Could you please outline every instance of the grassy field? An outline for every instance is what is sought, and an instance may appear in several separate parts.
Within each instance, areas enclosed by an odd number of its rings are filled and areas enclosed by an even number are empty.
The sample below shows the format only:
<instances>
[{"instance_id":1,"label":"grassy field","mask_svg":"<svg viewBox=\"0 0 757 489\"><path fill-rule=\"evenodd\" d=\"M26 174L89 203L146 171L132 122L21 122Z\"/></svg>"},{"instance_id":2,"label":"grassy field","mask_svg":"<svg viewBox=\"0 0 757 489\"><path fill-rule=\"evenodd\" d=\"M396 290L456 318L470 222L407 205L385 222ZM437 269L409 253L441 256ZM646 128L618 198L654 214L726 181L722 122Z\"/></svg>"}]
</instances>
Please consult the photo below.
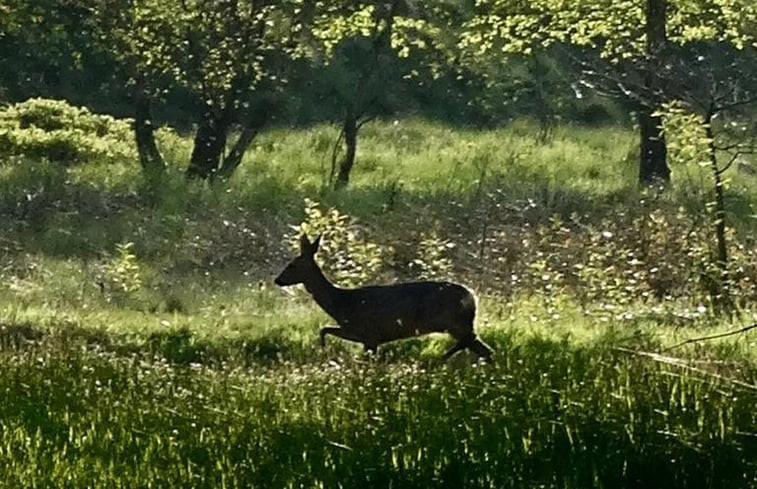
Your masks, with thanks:
<instances>
[{"instance_id":1,"label":"grassy field","mask_svg":"<svg viewBox=\"0 0 757 489\"><path fill-rule=\"evenodd\" d=\"M15 157L0 163L0 327L0 480L2 487L465 487L478 488L757 487L757 331L680 345L683 340L739 329L757 321L756 179L748 166L733 167L727 190L735 315L718 314L711 296L713 238L706 204L711 199L707 173L695 165L674 167L674 185L666 191L636 188L635 137L629 129L558 127L549 141L539 142L527 121L487 132L403 119L366 125L351 186L340 193L326 189L335 130L329 127L265 132L230 182L186 182L180 172L191 148L187 139L165 132L160 145L172 167L159 182L144 181L134 160L67 167ZM476 364L466 352L445 363L438 360L451 340L440 335L388 344L374 358L357 346L334 340L323 350L317 344L317 329L330 321L302 290L283 291L271 282L291 254L289 243L304 220L307 228L325 230L333 253L321 257L333 277L356 282L385 282L420 277L448 277L470 284L480 295L477 329L497 353L491 365ZM373 259L372 268L354 265Z\"/></svg>"}]
</instances>

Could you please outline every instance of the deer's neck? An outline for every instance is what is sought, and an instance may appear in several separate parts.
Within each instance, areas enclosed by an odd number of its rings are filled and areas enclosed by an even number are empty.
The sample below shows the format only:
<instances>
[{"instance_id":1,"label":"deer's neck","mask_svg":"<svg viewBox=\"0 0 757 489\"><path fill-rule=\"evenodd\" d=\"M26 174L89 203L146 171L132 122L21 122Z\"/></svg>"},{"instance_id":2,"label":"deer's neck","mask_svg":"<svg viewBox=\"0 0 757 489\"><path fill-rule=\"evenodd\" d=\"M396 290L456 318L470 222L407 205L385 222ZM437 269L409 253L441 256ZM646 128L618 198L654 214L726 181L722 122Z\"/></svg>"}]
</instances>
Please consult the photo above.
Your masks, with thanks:
<instances>
[{"instance_id":1,"label":"deer's neck","mask_svg":"<svg viewBox=\"0 0 757 489\"><path fill-rule=\"evenodd\" d=\"M321 268L317 268L312 277L304 283L305 288L311 295L318 305L326 312L333 317L335 312L337 296L340 289L328 280L320 269Z\"/></svg>"}]
</instances>

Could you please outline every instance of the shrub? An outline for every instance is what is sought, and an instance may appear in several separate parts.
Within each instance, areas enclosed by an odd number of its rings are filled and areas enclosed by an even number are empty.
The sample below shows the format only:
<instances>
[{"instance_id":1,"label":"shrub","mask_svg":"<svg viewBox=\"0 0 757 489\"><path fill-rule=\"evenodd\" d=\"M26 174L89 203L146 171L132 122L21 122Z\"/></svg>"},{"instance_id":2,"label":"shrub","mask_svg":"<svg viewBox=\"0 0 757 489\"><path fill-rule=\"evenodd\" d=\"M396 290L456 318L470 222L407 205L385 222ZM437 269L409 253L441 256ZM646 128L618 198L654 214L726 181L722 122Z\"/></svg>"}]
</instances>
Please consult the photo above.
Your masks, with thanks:
<instances>
[{"instance_id":1,"label":"shrub","mask_svg":"<svg viewBox=\"0 0 757 489\"><path fill-rule=\"evenodd\" d=\"M132 143L131 124L128 119L116 119L107 115L92 114L87 108L71 106L64 101L36 98L6 108L0 112L0 155L11 156L24 156L34 159L44 159L66 165L72 165L93 162L112 162L137 157Z\"/></svg>"},{"instance_id":2,"label":"shrub","mask_svg":"<svg viewBox=\"0 0 757 489\"><path fill-rule=\"evenodd\" d=\"M451 259L447 256L449 251L455 246L448 240L442 238L438 235L438 231L434 228L429 232L422 232L420 241L418 245L416 257L410 264L411 268L417 269L418 277L427 280L435 280L449 278L453 267Z\"/></svg>"},{"instance_id":3,"label":"shrub","mask_svg":"<svg viewBox=\"0 0 757 489\"><path fill-rule=\"evenodd\" d=\"M0 168L0 209L0 215L12 217L16 225L25 226L32 222L41 222L48 217L50 207L64 198L66 192L65 185L65 173L60 166L47 161L39 162L33 162L23 157L12 157L2 163L6 165ZM9 225L5 227L6 232Z\"/></svg>"},{"instance_id":4,"label":"shrub","mask_svg":"<svg viewBox=\"0 0 757 489\"><path fill-rule=\"evenodd\" d=\"M116 244L115 256L111 257L101 264L98 280L103 293L108 301L114 300L122 302L137 292L142 288L142 274L138 259L133 251L134 243L130 242Z\"/></svg>"},{"instance_id":5,"label":"shrub","mask_svg":"<svg viewBox=\"0 0 757 489\"><path fill-rule=\"evenodd\" d=\"M364 229L359 226L356 220L348 215L340 213L336 207L323 211L318 202L305 198L305 218L299 226L294 227L294 232L286 237L289 247L299 252L299 234L304 233L313 238L318 235L322 235L321 251L318 256L328 274L340 285L357 286L373 281L380 275L387 253L382 248L366 239Z\"/></svg>"}]
</instances>

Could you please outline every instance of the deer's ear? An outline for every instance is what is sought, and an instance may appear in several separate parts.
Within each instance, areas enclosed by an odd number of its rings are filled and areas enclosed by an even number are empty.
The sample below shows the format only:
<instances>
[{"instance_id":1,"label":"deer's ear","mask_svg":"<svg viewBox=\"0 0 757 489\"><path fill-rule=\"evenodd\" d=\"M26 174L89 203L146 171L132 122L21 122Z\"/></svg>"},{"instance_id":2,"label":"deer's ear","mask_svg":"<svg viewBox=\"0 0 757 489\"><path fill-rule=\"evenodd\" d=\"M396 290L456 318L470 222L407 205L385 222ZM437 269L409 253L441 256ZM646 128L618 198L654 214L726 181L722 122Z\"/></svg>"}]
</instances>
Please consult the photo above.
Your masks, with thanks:
<instances>
[{"instance_id":1,"label":"deer's ear","mask_svg":"<svg viewBox=\"0 0 757 489\"><path fill-rule=\"evenodd\" d=\"M307 235L304 233L302 233L300 239L300 251L302 255L310 254L312 253L311 248L312 250L312 246L308 239Z\"/></svg>"},{"instance_id":2,"label":"deer's ear","mask_svg":"<svg viewBox=\"0 0 757 489\"><path fill-rule=\"evenodd\" d=\"M314 255L318 250L319 246L322 236L323 235L318 235L316 239L314 241L311 246L312 252Z\"/></svg>"}]
</instances>

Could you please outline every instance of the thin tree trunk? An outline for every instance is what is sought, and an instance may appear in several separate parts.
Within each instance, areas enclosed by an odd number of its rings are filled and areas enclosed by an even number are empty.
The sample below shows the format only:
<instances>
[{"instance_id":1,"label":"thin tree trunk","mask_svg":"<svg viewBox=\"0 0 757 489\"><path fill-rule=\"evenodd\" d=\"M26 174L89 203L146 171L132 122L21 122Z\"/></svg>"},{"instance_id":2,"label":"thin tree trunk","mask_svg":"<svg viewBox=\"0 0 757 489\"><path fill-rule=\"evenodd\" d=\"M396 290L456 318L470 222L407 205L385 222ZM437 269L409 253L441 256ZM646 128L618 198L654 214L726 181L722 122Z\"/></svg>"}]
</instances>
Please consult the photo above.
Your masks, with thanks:
<instances>
[{"instance_id":1,"label":"thin tree trunk","mask_svg":"<svg viewBox=\"0 0 757 489\"><path fill-rule=\"evenodd\" d=\"M377 84L375 78L381 71L381 56L391 51L391 35L393 30L395 18L403 2L399 0L393 0L389 3L383 3L382 9L389 9L382 13L385 24L384 29L379 31L380 22L374 23L374 29L371 35L373 39L371 71L364 72L361 77L361 84L363 89L359 91L356 98L349 102L347 113L343 122L342 132L345 146L345 155L340 164L335 184L336 189L342 188L348 185L352 169L355 163L358 131L362 125L373 117L364 118L362 122L358 122L360 118L371 112L371 107L380 96L375 90L366 88ZM385 91L386 87L378 79L379 86L378 90Z\"/></svg>"},{"instance_id":2,"label":"thin tree trunk","mask_svg":"<svg viewBox=\"0 0 757 489\"><path fill-rule=\"evenodd\" d=\"M730 313L734 307L731 300L729 286L730 280L728 270L729 257L726 234L726 225L725 221L726 215L722 173L717 164L716 153L711 117L708 113L705 122L705 129L709 144L709 160L713 178L715 199L714 214L714 224L716 240L716 264L719 274L716 292L712 298L713 302L725 312Z\"/></svg>"},{"instance_id":3,"label":"thin tree trunk","mask_svg":"<svg viewBox=\"0 0 757 489\"><path fill-rule=\"evenodd\" d=\"M535 52L531 57L529 68L529 73L534 84L533 91L534 110L539 124L539 133L536 140L540 143L544 143L548 141L554 125L554 116L545 96L545 86L549 83L548 79L549 67L545 65L539 53Z\"/></svg>"},{"instance_id":4,"label":"thin tree trunk","mask_svg":"<svg viewBox=\"0 0 757 489\"><path fill-rule=\"evenodd\" d=\"M154 136L154 127L152 122L150 106L151 104L150 98L147 93L142 90L137 90L134 99L135 116L134 121L135 140L140 161L143 170L146 174L153 175L161 173L165 170L165 162L156 144Z\"/></svg>"},{"instance_id":5,"label":"thin tree trunk","mask_svg":"<svg viewBox=\"0 0 757 489\"><path fill-rule=\"evenodd\" d=\"M666 26L667 16L667 0L646 0L645 15L646 48L647 62L645 81L645 89L651 100L644 106L639 108L638 115L640 131L640 160L639 183L645 185L670 182L670 170L667 164L667 155L666 142L662 132L661 117L653 114L658 108L659 100L655 100L657 96L657 89L656 66L662 65L662 58L667 40Z\"/></svg>"},{"instance_id":6,"label":"thin tree trunk","mask_svg":"<svg viewBox=\"0 0 757 489\"><path fill-rule=\"evenodd\" d=\"M191 178L212 179L218 171L222 160L222 156L226 145L227 133L228 124L211 114L207 114L199 127L195 136L193 149L189 165L186 171L186 175Z\"/></svg>"},{"instance_id":7,"label":"thin tree trunk","mask_svg":"<svg viewBox=\"0 0 757 489\"><path fill-rule=\"evenodd\" d=\"M345 118L343 125L344 142L346 151L344 159L340 162L339 170L335 184L335 188L342 188L348 185L351 172L355 162L358 130L357 118L353 114L349 113Z\"/></svg>"},{"instance_id":8,"label":"thin tree trunk","mask_svg":"<svg viewBox=\"0 0 757 489\"><path fill-rule=\"evenodd\" d=\"M240 164L245 153L256 136L259 132L262 124L245 126L240 134L238 139L232 147L228 155L224 158L218 173L218 178L229 178Z\"/></svg>"},{"instance_id":9,"label":"thin tree trunk","mask_svg":"<svg viewBox=\"0 0 757 489\"><path fill-rule=\"evenodd\" d=\"M667 149L665 139L661 127L662 120L660 116L654 115L652 109L645 107L640 107L638 113L638 120L640 132L640 160L639 183L645 185L664 183L670 182L670 170L667 164Z\"/></svg>"}]
</instances>

